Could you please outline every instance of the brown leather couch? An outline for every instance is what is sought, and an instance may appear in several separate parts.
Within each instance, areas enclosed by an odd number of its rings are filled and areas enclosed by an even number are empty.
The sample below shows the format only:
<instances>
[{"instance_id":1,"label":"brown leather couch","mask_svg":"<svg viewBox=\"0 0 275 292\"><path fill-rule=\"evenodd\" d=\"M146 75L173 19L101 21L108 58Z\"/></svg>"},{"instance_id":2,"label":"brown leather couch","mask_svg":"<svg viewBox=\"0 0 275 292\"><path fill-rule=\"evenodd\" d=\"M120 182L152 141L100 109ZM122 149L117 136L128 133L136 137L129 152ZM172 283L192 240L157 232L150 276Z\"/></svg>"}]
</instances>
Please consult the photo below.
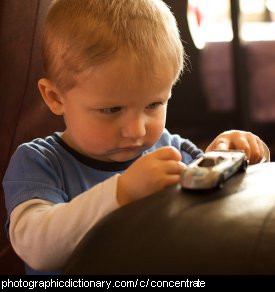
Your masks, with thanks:
<instances>
[{"instance_id":1,"label":"brown leather couch","mask_svg":"<svg viewBox=\"0 0 275 292\"><path fill-rule=\"evenodd\" d=\"M56 130L60 130L64 127L62 121L51 114L44 104L37 88L37 82L39 77L43 76L43 72L40 54L40 39L41 25L49 4L51 0L26 0L22 1L14 0L2 0L0 3L0 56L1 60L0 71L0 131L1 135L0 152L0 174L1 182L11 155L19 144L39 136L44 136ZM24 273L23 263L18 258L13 251L8 241L4 227L6 216L3 195L3 190L1 185L0 195L0 274L20 274Z\"/></svg>"},{"instance_id":2,"label":"brown leather couch","mask_svg":"<svg viewBox=\"0 0 275 292\"><path fill-rule=\"evenodd\" d=\"M200 275L242 275L275 274L275 255L274 251L275 241L275 184L274 179L275 163L263 163L248 167L246 173L238 173L227 181L222 189L215 189L207 191L191 191L183 190L179 187L171 187L159 193L140 200L117 210L106 217L87 233L73 253L62 274L71 275L99 275L103 274L112 275Z\"/></svg>"}]
</instances>

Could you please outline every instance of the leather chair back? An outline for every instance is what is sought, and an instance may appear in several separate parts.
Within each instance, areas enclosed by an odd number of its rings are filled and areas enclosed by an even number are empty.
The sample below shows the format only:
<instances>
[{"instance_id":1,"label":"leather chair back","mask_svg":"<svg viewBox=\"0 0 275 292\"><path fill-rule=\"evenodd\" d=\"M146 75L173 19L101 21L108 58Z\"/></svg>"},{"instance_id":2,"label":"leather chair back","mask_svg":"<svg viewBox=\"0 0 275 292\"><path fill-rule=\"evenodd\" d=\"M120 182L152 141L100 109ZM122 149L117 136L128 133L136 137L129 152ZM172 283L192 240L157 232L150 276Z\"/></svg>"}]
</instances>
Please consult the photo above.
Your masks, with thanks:
<instances>
[{"instance_id":1,"label":"leather chair back","mask_svg":"<svg viewBox=\"0 0 275 292\"><path fill-rule=\"evenodd\" d=\"M44 103L41 97L37 86L37 82L43 75L43 71L40 53L40 46L41 30L44 18L51 0L26 0L22 1L14 0L1 0L0 5L0 56L1 60L0 71L0 131L1 135L0 152L0 177L2 182L3 177L10 158L17 146L22 143L37 137L45 136L55 131L62 130L63 126L62 120L52 115ZM24 273L23 263L18 258L13 251L7 238L4 226L6 217L2 185L0 191L0 274L19 274Z\"/></svg>"}]
</instances>

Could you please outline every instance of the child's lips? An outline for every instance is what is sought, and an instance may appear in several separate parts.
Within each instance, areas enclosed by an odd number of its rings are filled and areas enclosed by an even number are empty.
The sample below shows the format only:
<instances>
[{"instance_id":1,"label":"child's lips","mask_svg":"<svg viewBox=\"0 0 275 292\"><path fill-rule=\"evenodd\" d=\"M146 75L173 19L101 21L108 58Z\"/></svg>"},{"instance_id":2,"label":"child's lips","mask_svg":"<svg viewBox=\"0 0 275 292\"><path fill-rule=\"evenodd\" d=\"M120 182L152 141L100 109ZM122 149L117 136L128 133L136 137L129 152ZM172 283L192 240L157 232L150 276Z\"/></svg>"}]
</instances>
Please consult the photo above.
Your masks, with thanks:
<instances>
[{"instance_id":1,"label":"child's lips","mask_svg":"<svg viewBox=\"0 0 275 292\"><path fill-rule=\"evenodd\" d=\"M131 146L122 147L117 150L121 151L141 151L145 148L141 145L129 145Z\"/></svg>"},{"instance_id":2,"label":"child's lips","mask_svg":"<svg viewBox=\"0 0 275 292\"><path fill-rule=\"evenodd\" d=\"M137 155L141 153L147 149L147 148L149 148L144 145L131 145L123 147L118 147L113 149L109 151L109 154L126 153L131 153Z\"/></svg>"}]
</instances>

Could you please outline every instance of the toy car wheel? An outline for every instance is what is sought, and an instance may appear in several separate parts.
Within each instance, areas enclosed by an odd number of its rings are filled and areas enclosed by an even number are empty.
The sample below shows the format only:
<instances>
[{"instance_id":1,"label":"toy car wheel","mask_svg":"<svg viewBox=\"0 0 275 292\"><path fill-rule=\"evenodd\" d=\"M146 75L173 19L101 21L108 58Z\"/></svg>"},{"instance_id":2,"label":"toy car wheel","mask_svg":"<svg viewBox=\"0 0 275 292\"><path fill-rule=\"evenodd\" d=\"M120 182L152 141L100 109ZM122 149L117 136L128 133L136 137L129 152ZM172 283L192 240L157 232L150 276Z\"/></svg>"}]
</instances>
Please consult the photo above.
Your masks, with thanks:
<instances>
[{"instance_id":1,"label":"toy car wheel","mask_svg":"<svg viewBox=\"0 0 275 292\"><path fill-rule=\"evenodd\" d=\"M242 171L246 171L248 164L247 160L244 160L242 163L241 169Z\"/></svg>"},{"instance_id":2,"label":"toy car wheel","mask_svg":"<svg viewBox=\"0 0 275 292\"><path fill-rule=\"evenodd\" d=\"M220 175L217 185L217 188L221 189L222 187L223 189L224 183L225 180L223 175Z\"/></svg>"}]
</instances>

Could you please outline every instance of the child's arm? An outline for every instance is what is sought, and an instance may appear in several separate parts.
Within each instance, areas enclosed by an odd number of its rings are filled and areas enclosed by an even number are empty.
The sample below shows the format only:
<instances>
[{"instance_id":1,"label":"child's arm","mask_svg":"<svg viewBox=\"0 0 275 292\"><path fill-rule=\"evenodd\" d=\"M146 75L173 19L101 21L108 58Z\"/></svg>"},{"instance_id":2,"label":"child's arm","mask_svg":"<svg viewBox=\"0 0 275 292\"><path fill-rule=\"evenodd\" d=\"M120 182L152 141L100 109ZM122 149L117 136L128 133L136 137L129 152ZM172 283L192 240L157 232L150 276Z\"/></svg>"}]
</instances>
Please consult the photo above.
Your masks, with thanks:
<instances>
[{"instance_id":1,"label":"child's arm","mask_svg":"<svg viewBox=\"0 0 275 292\"><path fill-rule=\"evenodd\" d=\"M177 183L184 165L181 161L181 153L172 146L160 148L138 159L121 175L117 175L93 187L87 191L81 194L68 203L55 204L41 199L33 199L25 202L16 207L12 212L10 218L10 225L9 232L12 245L19 256L34 269L50 271L61 269L64 265L76 246L90 228L91 228L102 218L120 205L124 205L131 202L154 193L169 185Z\"/></svg>"},{"instance_id":2,"label":"child's arm","mask_svg":"<svg viewBox=\"0 0 275 292\"><path fill-rule=\"evenodd\" d=\"M265 144L259 137L255 135L250 132L233 130L224 132L216 137L212 143L207 147L206 152L214 150L224 149L222 150L231 149L237 149L244 150L246 154L250 164L254 164L260 162L264 157L266 161L269 161L269 156L270 156L268 148Z\"/></svg>"},{"instance_id":3,"label":"child's arm","mask_svg":"<svg viewBox=\"0 0 275 292\"><path fill-rule=\"evenodd\" d=\"M11 214L10 219L9 234L12 245L17 254L31 267L36 270L47 271L57 271L62 268L73 251L76 246L86 233L90 229L101 219L112 211L119 207L116 198L116 191L117 179L120 175L116 175L100 183L76 197L70 202L57 204L47 201L39 199L31 199L15 207Z\"/></svg>"}]
</instances>

